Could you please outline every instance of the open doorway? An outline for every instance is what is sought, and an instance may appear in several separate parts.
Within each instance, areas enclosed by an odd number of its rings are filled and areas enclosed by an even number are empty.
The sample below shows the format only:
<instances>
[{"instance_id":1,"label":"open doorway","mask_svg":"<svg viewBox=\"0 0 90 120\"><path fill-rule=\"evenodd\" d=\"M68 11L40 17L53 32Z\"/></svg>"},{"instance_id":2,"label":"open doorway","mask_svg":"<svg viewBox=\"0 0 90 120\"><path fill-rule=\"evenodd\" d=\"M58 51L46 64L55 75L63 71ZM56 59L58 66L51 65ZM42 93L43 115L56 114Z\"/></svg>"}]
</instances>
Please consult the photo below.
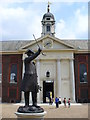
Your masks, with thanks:
<instances>
[{"instance_id":1,"label":"open doorway","mask_svg":"<svg viewBox=\"0 0 90 120\"><path fill-rule=\"evenodd\" d=\"M43 81L43 103L49 103L50 102L50 98L54 98L54 81Z\"/></svg>"}]
</instances>

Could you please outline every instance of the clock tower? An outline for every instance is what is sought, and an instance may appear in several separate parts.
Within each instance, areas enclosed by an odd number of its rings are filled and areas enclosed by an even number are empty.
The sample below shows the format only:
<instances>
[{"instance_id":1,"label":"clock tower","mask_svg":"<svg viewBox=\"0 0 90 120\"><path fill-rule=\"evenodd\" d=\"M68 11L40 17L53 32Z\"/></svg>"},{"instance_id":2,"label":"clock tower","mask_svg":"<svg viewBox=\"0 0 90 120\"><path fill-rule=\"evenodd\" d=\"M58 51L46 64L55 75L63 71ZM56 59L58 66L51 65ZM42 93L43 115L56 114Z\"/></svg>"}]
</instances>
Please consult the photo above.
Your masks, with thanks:
<instances>
[{"instance_id":1,"label":"clock tower","mask_svg":"<svg viewBox=\"0 0 90 120\"><path fill-rule=\"evenodd\" d=\"M53 14L51 13L50 12L50 3L48 1L47 11L48 12L44 14L41 22L42 24L42 31L41 36L48 35L46 34L53 36L55 36L55 19Z\"/></svg>"}]
</instances>

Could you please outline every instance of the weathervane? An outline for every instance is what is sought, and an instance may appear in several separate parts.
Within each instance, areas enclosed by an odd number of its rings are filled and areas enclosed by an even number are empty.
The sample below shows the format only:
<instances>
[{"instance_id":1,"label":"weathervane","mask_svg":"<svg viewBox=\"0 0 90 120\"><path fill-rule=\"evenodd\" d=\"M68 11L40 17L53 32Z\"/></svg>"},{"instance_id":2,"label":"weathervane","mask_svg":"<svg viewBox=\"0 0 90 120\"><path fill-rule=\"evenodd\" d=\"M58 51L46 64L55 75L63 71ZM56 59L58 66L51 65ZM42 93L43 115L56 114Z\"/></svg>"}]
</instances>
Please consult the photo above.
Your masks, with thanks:
<instances>
[{"instance_id":1,"label":"weathervane","mask_svg":"<svg viewBox=\"0 0 90 120\"><path fill-rule=\"evenodd\" d=\"M52 3L48 1L48 5L52 4Z\"/></svg>"},{"instance_id":2,"label":"weathervane","mask_svg":"<svg viewBox=\"0 0 90 120\"><path fill-rule=\"evenodd\" d=\"M47 10L49 13L50 9L50 7L49 9L50 5L51 3L52 5L52 3L48 1L48 6Z\"/></svg>"}]
</instances>

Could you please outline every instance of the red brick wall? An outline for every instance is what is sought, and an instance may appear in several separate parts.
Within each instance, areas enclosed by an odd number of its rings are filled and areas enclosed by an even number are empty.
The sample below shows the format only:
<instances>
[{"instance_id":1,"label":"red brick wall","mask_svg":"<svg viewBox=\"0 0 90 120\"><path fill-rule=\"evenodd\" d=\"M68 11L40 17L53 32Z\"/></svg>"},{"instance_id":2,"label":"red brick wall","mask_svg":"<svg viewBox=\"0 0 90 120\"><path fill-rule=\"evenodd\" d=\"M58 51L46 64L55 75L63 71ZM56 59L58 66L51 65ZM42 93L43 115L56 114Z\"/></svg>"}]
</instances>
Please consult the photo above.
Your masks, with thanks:
<instances>
[{"instance_id":1,"label":"red brick wall","mask_svg":"<svg viewBox=\"0 0 90 120\"><path fill-rule=\"evenodd\" d=\"M21 98L21 94L20 89L22 77L22 55L20 54L12 54L10 55L2 55L2 67L3 65L2 74L3 74L2 77L2 102L20 102ZM15 64L13 63L17 64L18 68L17 66L18 70L17 78L18 76L17 80L18 78L18 80L17 84L11 84L9 78L10 80L10 68L11 64Z\"/></svg>"},{"instance_id":2,"label":"red brick wall","mask_svg":"<svg viewBox=\"0 0 90 120\"><path fill-rule=\"evenodd\" d=\"M2 97L2 84L0 82L0 97Z\"/></svg>"},{"instance_id":3,"label":"red brick wall","mask_svg":"<svg viewBox=\"0 0 90 120\"><path fill-rule=\"evenodd\" d=\"M90 74L89 69L90 69L89 66L90 66L89 63L90 54L75 54L75 86L76 100L78 102L83 102L83 101L81 97L84 92L88 93L88 102L90 102L90 77L89 72ZM88 75L87 73L88 81L87 83L80 83L79 72L79 67L80 63L85 63L87 66Z\"/></svg>"}]
</instances>

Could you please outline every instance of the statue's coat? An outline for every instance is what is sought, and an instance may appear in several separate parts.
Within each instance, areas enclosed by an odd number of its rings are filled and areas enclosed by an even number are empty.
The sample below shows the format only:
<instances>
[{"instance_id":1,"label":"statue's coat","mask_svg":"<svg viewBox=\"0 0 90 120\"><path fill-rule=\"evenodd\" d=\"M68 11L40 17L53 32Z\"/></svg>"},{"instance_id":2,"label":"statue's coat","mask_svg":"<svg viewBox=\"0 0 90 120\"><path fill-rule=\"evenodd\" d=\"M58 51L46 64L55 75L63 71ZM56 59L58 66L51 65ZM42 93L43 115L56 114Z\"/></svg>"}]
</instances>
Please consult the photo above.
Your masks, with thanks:
<instances>
[{"instance_id":1,"label":"statue's coat","mask_svg":"<svg viewBox=\"0 0 90 120\"><path fill-rule=\"evenodd\" d=\"M39 49L37 52L30 56L26 58L25 58L24 62L25 66L25 71L24 76L22 82L21 90L25 92L37 92L38 91L38 87L37 78L36 67L34 63L33 64L32 60L35 59L40 53Z\"/></svg>"}]
</instances>

